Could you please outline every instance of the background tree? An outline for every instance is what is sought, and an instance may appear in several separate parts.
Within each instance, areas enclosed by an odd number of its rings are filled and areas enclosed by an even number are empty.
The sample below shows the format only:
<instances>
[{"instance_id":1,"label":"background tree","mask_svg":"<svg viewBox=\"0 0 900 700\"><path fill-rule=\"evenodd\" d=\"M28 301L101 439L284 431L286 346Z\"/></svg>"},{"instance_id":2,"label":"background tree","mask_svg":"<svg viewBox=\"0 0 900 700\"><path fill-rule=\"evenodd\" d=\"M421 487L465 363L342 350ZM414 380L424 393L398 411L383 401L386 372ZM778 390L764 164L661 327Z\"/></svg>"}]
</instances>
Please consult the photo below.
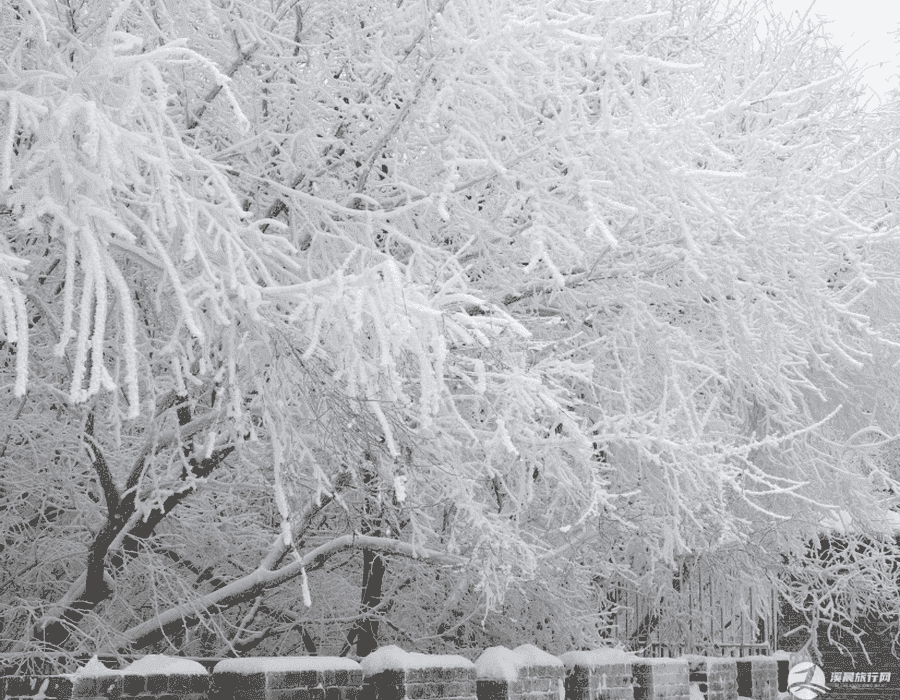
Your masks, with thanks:
<instances>
[{"instance_id":1,"label":"background tree","mask_svg":"<svg viewBox=\"0 0 900 700\"><path fill-rule=\"evenodd\" d=\"M5 578L0 583L5 648L31 659L92 651L171 650L205 654L365 652L387 639L428 651L532 640L553 651L596 643L609 629L607 589L623 581L654 599L686 565L728 558L728 584L780 588L811 616L841 622L848 609L807 602L834 578L809 548L830 517L847 515L889 563L897 548L882 524L894 505L895 475L872 466L897 428L891 368L897 360L893 226L881 213L874 164L894 151L869 133L851 74L820 30L773 17L760 26L760 4L744 2L472 3L216 3L13 2L0 8L2 142L0 175L4 430L0 468ZM864 565L862 556L844 578L848 600L875 609L897 609L891 571Z\"/></svg>"}]
</instances>

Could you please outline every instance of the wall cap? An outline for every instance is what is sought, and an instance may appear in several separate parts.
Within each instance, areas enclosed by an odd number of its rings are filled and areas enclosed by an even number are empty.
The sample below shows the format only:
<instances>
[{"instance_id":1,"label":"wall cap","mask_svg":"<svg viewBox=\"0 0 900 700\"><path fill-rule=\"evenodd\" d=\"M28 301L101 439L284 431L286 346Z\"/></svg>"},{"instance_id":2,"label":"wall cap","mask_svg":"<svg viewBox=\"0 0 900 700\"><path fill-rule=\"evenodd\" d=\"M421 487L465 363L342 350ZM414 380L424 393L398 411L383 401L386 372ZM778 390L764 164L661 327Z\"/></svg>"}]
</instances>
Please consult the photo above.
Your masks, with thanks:
<instances>
[{"instance_id":1,"label":"wall cap","mask_svg":"<svg viewBox=\"0 0 900 700\"><path fill-rule=\"evenodd\" d=\"M513 650L500 646L491 647L483 651L476 661L475 666L478 680L486 680L506 682L515 682L519 677L519 671L524 668L531 667L563 667L563 661L531 644L523 644Z\"/></svg>"},{"instance_id":2,"label":"wall cap","mask_svg":"<svg viewBox=\"0 0 900 700\"><path fill-rule=\"evenodd\" d=\"M342 670L355 671L361 669L361 665L355 661L344 657L328 656L294 656L290 657L254 657L225 659L216 664L213 670L214 674L223 672L248 674L254 673L301 671L315 671Z\"/></svg>"},{"instance_id":3,"label":"wall cap","mask_svg":"<svg viewBox=\"0 0 900 700\"><path fill-rule=\"evenodd\" d=\"M574 651L566 652L558 657L568 669L578 666L599 666L629 664L646 660L631 652L618 648L599 648L594 650Z\"/></svg>"},{"instance_id":4,"label":"wall cap","mask_svg":"<svg viewBox=\"0 0 900 700\"><path fill-rule=\"evenodd\" d=\"M471 661L459 655L433 655L414 652L407 652L393 644L378 649L363 659L360 663L360 667L367 676L375 675L388 670L412 670L436 668L458 668L471 669L475 667Z\"/></svg>"}]
</instances>

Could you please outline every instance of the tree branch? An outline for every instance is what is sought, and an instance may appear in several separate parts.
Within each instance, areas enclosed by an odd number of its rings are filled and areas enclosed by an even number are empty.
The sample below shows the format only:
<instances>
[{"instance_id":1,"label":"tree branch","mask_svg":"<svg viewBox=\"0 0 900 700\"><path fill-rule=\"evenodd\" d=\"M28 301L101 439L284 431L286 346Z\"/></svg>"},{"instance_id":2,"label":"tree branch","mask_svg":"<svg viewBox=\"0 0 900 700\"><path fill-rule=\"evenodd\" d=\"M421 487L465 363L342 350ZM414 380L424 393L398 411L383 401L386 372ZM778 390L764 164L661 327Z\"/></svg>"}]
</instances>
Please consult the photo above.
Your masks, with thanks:
<instances>
[{"instance_id":1,"label":"tree branch","mask_svg":"<svg viewBox=\"0 0 900 700\"><path fill-rule=\"evenodd\" d=\"M195 491L195 486L191 485L169 496L163 503L161 507L155 509L135 526L126 537L126 551L131 551L130 546L134 544L134 540L147 538L152 533L161 520L181 502ZM236 448L232 445L214 451L210 457L192 465L191 475L198 478L206 477L220 465Z\"/></svg>"},{"instance_id":2,"label":"tree branch","mask_svg":"<svg viewBox=\"0 0 900 700\"><path fill-rule=\"evenodd\" d=\"M111 545L121 536L124 552L111 557L113 566L119 567L125 558L134 556L137 551L138 540L148 538L160 522L182 501L195 490L195 485L189 485L168 497L162 506L138 521L132 518L136 511L137 482L127 490L123 498L117 500L115 509L111 510L103 527L96 536L88 551L87 566L80 592L66 594L69 601L55 620L44 619L33 629L33 635L49 646L59 648L69 639L73 630L88 612L92 610L110 595L112 591L110 578L105 569L106 561ZM193 476L201 478L207 476L223 462L236 447L226 446L215 451L207 458L198 462L191 460ZM187 429L200 421L190 421L189 416L182 432ZM131 530L123 535L123 531L130 522L132 526ZM101 469L105 468L108 474L108 467L103 460ZM98 450L94 450L94 455L103 455ZM135 472L129 478L129 484Z\"/></svg>"},{"instance_id":3,"label":"tree branch","mask_svg":"<svg viewBox=\"0 0 900 700\"><path fill-rule=\"evenodd\" d=\"M123 636L126 641L120 649L139 649L154 643L175 632L196 625L202 614L222 612L241 603L254 599L263 592L288 582L300 576L304 568L308 571L318 570L333 556L344 551L357 548L365 548L378 551L383 554L391 554L429 561L436 564L450 566L461 566L466 562L466 558L411 545L407 543L387 538L368 536L344 535L309 552L299 561L294 561L275 571L271 571L260 568L214 592L172 608L125 632Z\"/></svg>"},{"instance_id":4,"label":"tree branch","mask_svg":"<svg viewBox=\"0 0 900 700\"><path fill-rule=\"evenodd\" d=\"M88 414L83 436L85 448L91 458L93 467L96 472L106 500L108 517L112 518L119 508L120 495L101 449L94 437L94 414L92 410Z\"/></svg>"},{"instance_id":5,"label":"tree branch","mask_svg":"<svg viewBox=\"0 0 900 700\"><path fill-rule=\"evenodd\" d=\"M179 440L186 440L202 430L212 425L221 415L216 411L211 411L197 418L190 419L185 423L180 423L179 427L148 438L144 446L133 464L126 482L126 493L137 486L144 469L147 457L153 452L157 452Z\"/></svg>"}]
</instances>

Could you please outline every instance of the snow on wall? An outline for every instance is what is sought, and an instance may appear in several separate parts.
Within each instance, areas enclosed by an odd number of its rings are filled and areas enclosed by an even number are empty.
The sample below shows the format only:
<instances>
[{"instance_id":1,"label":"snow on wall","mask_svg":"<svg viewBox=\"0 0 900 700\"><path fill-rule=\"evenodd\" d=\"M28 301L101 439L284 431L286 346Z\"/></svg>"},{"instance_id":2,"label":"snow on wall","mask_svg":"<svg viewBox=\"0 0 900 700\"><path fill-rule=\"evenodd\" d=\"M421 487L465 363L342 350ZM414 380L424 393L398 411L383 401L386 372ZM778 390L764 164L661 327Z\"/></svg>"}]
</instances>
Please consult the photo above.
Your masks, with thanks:
<instances>
[{"instance_id":1,"label":"snow on wall","mask_svg":"<svg viewBox=\"0 0 900 700\"><path fill-rule=\"evenodd\" d=\"M559 658L568 670L576 666L599 666L625 664L643 660L638 656L625 650L616 648L600 648L595 650L583 651L572 651L562 654Z\"/></svg>"},{"instance_id":2,"label":"snow on wall","mask_svg":"<svg viewBox=\"0 0 900 700\"><path fill-rule=\"evenodd\" d=\"M550 654L531 644L523 644L512 650L523 659L526 665L535 666L549 666L562 667L563 663L559 658Z\"/></svg>"},{"instance_id":3,"label":"snow on wall","mask_svg":"<svg viewBox=\"0 0 900 700\"><path fill-rule=\"evenodd\" d=\"M123 668L121 673L131 675L172 675L176 674L183 675L208 675L207 670L198 662L188 659L157 654L149 654Z\"/></svg>"},{"instance_id":4,"label":"snow on wall","mask_svg":"<svg viewBox=\"0 0 900 700\"><path fill-rule=\"evenodd\" d=\"M94 655L83 667L79 667L74 673L69 675L70 678L81 677L93 677L113 675L118 676L120 672L109 668L104 664Z\"/></svg>"},{"instance_id":5,"label":"snow on wall","mask_svg":"<svg viewBox=\"0 0 900 700\"><path fill-rule=\"evenodd\" d=\"M503 646L496 646L487 649L479 656L475 663L476 672L478 680L491 680L512 682L518 679L519 669L524 663L524 658L517 653Z\"/></svg>"},{"instance_id":6,"label":"snow on wall","mask_svg":"<svg viewBox=\"0 0 900 700\"><path fill-rule=\"evenodd\" d=\"M472 662L459 655L431 655L405 651L394 645L381 647L363 659L360 663L360 667L367 676L375 675L388 670L411 670L431 668L473 668Z\"/></svg>"},{"instance_id":7,"label":"snow on wall","mask_svg":"<svg viewBox=\"0 0 900 700\"><path fill-rule=\"evenodd\" d=\"M563 667L563 661L531 644L524 644L512 650L502 646L492 647L484 651L475 662L478 680L487 680L513 682L518 679L520 670L526 667Z\"/></svg>"},{"instance_id":8,"label":"snow on wall","mask_svg":"<svg viewBox=\"0 0 900 700\"><path fill-rule=\"evenodd\" d=\"M673 665L675 666L684 665L686 662L684 658L654 657L650 658L641 656L640 661L646 664L651 664L659 666L662 665Z\"/></svg>"},{"instance_id":9,"label":"snow on wall","mask_svg":"<svg viewBox=\"0 0 900 700\"><path fill-rule=\"evenodd\" d=\"M258 673L273 672L342 670L357 671L361 669L360 664L353 660L342 657L324 656L296 656L292 657L259 657L226 659L216 664L213 673L225 672L234 673Z\"/></svg>"}]
</instances>

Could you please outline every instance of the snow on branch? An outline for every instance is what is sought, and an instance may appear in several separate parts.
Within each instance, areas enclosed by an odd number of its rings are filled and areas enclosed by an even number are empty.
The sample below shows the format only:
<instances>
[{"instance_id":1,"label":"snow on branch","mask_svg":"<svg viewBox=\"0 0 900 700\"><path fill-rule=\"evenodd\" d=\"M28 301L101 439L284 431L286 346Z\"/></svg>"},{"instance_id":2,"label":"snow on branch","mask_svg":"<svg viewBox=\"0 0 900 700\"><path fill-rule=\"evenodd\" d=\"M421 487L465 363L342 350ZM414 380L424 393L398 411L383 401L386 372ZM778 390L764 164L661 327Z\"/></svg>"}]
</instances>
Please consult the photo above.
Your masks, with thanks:
<instances>
[{"instance_id":1,"label":"snow on branch","mask_svg":"<svg viewBox=\"0 0 900 700\"><path fill-rule=\"evenodd\" d=\"M294 561L274 571L259 569L230 583L214 592L187 604L169 609L152 620L133 627L123 634L121 644L131 648L140 649L152 643L170 628L183 625L214 610L219 611L252 599L270 589L281 585L302 575L304 571L313 571L323 566L332 557L345 550L365 547L382 553L408 557L439 566L461 566L466 562L463 558L424 548L419 548L401 541L378 537L357 535L343 535L303 555L302 560Z\"/></svg>"}]
</instances>

